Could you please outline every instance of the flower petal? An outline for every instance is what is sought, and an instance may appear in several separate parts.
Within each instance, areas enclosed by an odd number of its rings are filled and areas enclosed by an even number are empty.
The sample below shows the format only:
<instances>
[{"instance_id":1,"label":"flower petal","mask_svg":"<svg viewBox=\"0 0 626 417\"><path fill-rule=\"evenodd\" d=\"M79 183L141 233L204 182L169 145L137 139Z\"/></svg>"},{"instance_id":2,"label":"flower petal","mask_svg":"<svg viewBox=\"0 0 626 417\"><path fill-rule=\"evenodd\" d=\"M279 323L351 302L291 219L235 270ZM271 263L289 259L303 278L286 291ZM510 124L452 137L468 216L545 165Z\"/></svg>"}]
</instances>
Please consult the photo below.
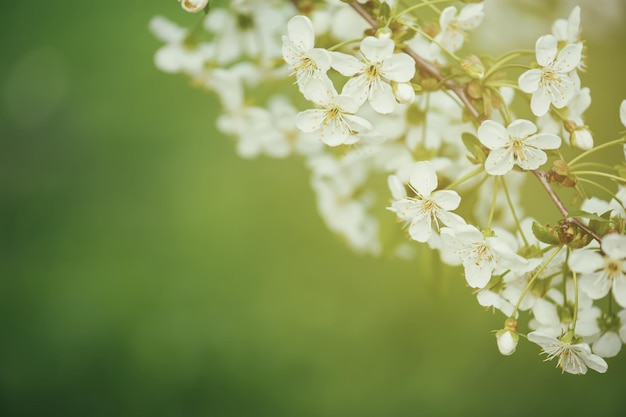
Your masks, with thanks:
<instances>
[{"instance_id":1,"label":"flower petal","mask_svg":"<svg viewBox=\"0 0 626 417\"><path fill-rule=\"evenodd\" d=\"M378 63L392 57L395 46L394 41L389 38L378 38L371 36L367 36L361 41L360 50L366 60L370 63Z\"/></svg>"},{"instance_id":2,"label":"flower petal","mask_svg":"<svg viewBox=\"0 0 626 417\"><path fill-rule=\"evenodd\" d=\"M506 130L510 137L515 138L522 139L534 134L537 130L535 124L528 120L522 119L517 119L508 126Z\"/></svg>"},{"instance_id":3,"label":"flower petal","mask_svg":"<svg viewBox=\"0 0 626 417\"><path fill-rule=\"evenodd\" d=\"M507 145L509 139L506 128L499 123L489 120L485 120L478 129L477 135L481 143L490 149L494 149L501 148Z\"/></svg>"},{"instance_id":4,"label":"flower petal","mask_svg":"<svg viewBox=\"0 0 626 417\"><path fill-rule=\"evenodd\" d=\"M426 161L415 162L413 167L409 181L410 184L419 195L423 197L429 197L432 192L437 188L438 182L437 176L434 168L430 162Z\"/></svg>"},{"instance_id":5,"label":"flower petal","mask_svg":"<svg viewBox=\"0 0 626 417\"><path fill-rule=\"evenodd\" d=\"M545 35L540 37L537 41L535 46L537 63L541 66L545 67L546 66L553 62L557 54L557 39L552 35Z\"/></svg>"},{"instance_id":6,"label":"flower petal","mask_svg":"<svg viewBox=\"0 0 626 417\"><path fill-rule=\"evenodd\" d=\"M530 69L519 76L518 80L518 84L521 90L526 93L531 93L537 90L539 87L542 75L542 71L538 69Z\"/></svg>"},{"instance_id":7,"label":"flower petal","mask_svg":"<svg viewBox=\"0 0 626 417\"><path fill-rule=\"evenodd\" d=\"M493 175L503 175L510 171L513 167L514 163L514 158L512 153L506 149L500 148L491 151L488 156L485 162L485 169L488 174Z\"/></svg>"}]
</instances>

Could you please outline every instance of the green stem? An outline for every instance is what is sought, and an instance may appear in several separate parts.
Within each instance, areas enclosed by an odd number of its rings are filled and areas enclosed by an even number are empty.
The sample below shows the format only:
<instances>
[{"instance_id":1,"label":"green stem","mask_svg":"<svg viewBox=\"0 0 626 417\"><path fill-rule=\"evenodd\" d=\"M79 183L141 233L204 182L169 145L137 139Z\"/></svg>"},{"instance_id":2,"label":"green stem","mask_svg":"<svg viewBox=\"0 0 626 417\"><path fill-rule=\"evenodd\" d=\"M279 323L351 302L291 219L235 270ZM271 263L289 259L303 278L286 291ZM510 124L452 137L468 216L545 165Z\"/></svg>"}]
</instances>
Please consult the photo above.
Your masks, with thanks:
<instances>
[{"instance_id":1,"label":"green stem","mask_svg":"<svg viewBox=\"0 0 626 417\"><path fill-rule=\"evenodd\" d=\"M560 245L556 251L552 254L550 256L540 267L533 275L528 282L518 300L510 317L510 318L515 319L516 314L523 299L530 289L539 275L556 256L560 251L564 247Z\"/></svg>"},{"instance_id":2,"label":"green stem","mask_svg":"<svg viewBox=\"0 0 626 417\"><path fill-rule=\"evenodd\" d=\"M626 142L626 137L622 137L622 138L617 139L597 146L586 151L580 154L576 157L569 161L569 165L573 165L574 164L581 159L591 154L592 153L605 148L615 145L620 144L624 144L625 140Z\"/></svg>"},{"instance_id":3,"label":"green stem","mask_svg":"<svg viewBox=\"0 0 626 417\"><path fill-rule=\"evenodd\" d=\"M622 202L617 196L615 196L617 195L607 188L599 184L594 181L583 178L578 178L577 180L581 182L589 184L594 186L605 192L610 196L617 202L621 205L620 206L626 210L626 208Z\"/></svg>"},{"instance_id":4,"label":"green stem","mask_svg":"<svg viewBox=\"0 0 626 417\"><path fill-rule=\"evenodd\" d=\"M488 220L487 224L486 229L490 229L491 228L491 224L493 220L495 212L496 204L497 192L498 186L498 182L496 177L494 177L494 186L492 202Z\"/></svg>"},{"instance_id":5,"label":"green stem","mask_svg":"<svg viewBox=\"0 0 626 417\"><path fill-rule=\"evenodd\" d=\"M575 175L592 175L599 176L615 180L615 181L623 183L626 183L626 179L619 177L619 176L606 173L602 172L592 171L572 171L571 173Z\"/></svg>"},{"instance_id":6,"label":"green stem","mask_svg":"<svg viewBox=\"0 0 626 417\"><path fill-rule=\"evenodd\" d=\"M577 276L576 272L572 270L572 274L574 287L574 306L573 317L572 330L575 334L576 323L577 321L578 311L578 304L579 300L578 289L578 283Z\"/></svg>"},{"instance_id":7,"label":"green stem","mask_svg":"<svg viewBox=\"0 0 626 417\"><path fill-rule=\"evenodd\" d=\"M612 168L604 164L592 162L583 162L575 165L571 165L570 163L569 167L570 171L575 169L586 168L594 168L603 169Z\"/></svg>"},{"instance_id":8,"label":"green stem","mask_svg":"<svg viewBox=\"0 0 626 417\"><path fill-rule=\"evenodd\" d=\"M444 189L451 189L476 176L484 171L484 169L483 165L480 165L479 167L453 182L445 187Z\"/></svg>"},{"instance_id":9,"label":"green stem","mask_svg":"<svg viewBox=\"0 0 626 417\"><path fill-rule=\"evenodd\" d=\"M403 10L394 16L394 18L396 18L403 15L411 12L425 6L429 6L432 9L437 13L440 14L441 12L440 10L434 7L434 4L449 2L452 0L435 0L431 1L425 0L423 3L417 4L409 7Z\"/></svg>"},{"instance_id":10,"label":"green stem","mask_svg":"<svg viewBox=\"0 0 626 417\"><path fill-rule=\"evenodd\" d=\"M528 240L526 238L519 219L516 213L515 207L511 199L510 194L507 187L503 177L501 177L502 184L505 194L507 202L510 208L515 222L522 238L524 242L525 246L529 246Z\"/></svg>"},{"instance_id":11,"label":"green stem","mask_svg":"<svg viewBox=\"0 0 626 417\"><path fill-rule=\"evenodd\" d=\"M334 51L342 47L351 43L361 42L362 38L357 38L355 39L347 40L339 43L327 49L329 51Z\"/></svg>"}]
</instances>

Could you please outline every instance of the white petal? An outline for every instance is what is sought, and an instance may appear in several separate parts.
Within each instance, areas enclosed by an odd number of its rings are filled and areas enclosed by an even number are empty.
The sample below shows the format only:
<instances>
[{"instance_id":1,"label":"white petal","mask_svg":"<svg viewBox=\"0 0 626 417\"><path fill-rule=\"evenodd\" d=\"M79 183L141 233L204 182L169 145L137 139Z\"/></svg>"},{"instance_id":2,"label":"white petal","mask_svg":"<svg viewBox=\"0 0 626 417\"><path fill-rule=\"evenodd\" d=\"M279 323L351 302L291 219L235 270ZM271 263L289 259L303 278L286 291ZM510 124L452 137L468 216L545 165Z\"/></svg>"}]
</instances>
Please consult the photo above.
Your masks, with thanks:
<instances>
[{"instance_id":1,"label":"white petal","mask_svg":"<svg viewBox=\"0 0 626 417\"><path fill-rule=\"evenodd\" d=\"M548 112L551 102L551 95L549 90L543 86L539 86L539 89L532 94L531 101L531 109L534 115L538 116L542 116Z\"/></svg>"},{"instance_id":2,"label":"white petal","mask_svg":"<svg viewBox=\"0 0 626 417\"><path fill-rule=\"evenodd\" d=\"M414 77L416 69L414 60L408 55L404 53L395 54L381 64L381 72L384 77L390 80L402 83L410 81Z\"/></svg>"},{"instance_id":3,"label":"white petal","mask_svg":"<svg viewBox=\"0 0 626 417\"><path fill-rule=\"evenodd\" d=\"M334 69L340 73L345 76L352 76L358 72L363 70L364 64L355 57L344 53L336 52L330 52L331 60L331 65Z\"/></svg>"},{"instance_id":4,"label":"white petal","mask_svg":"<svg viewBox=\"0 0 626 417\"><path fill-rule=\"evenodd\" d=\"M579 282L580 290L585 292L589 297L595 300L605 297L609 292L611 288L611 281L604 275L603 271L599 273L584 274L580 277Z\"/></svg>"},{"instance_id":5,"label":"white petal","mask_svg":"<svg viewBox=\"0 0 626 417\"><path fill-rule=\"evenodd\" d=\"M501 148L507 145L509 139L506 128L499 123L489 120L485 120L478 129L477 135L481 143L490 149L494 149Z\"/></svg>"},{"instance_id":6,"label":"white petal","mask_svg":"<svg viewBox=\"0 0 626 417\"><path fill-rule=\"evenodd\" d=\"M510 171L513 167L514 163L514 159L513 154L504 148L500 148L491 151L488 156L485 162L485 169L488 174L493 175L503 175Z\"/></svg>"},{"instance_id":7,"label":"white petal","mask_svg":"<svg viewBox=\"0 0 626 417\"><path fill-rule=\"evenodd\" d=\"M310 50L314 45L314 34L312 24L309 18L301 15L297 15L290 19L287 26L289 39L297 48L304 52Z\"/></svg>"},{"instance_id":8,"label":"white petal","mask_svg":"<svg viewBox=\"0 0 626 417\"><path fill-rule=\"evenodd\" d=\"M626 127L626 100L624 100L621 102L620 109L620 119L622 124Z\"/></svg>"},{"instance_id":9,"label":"white petal","mask_svg":"<svg viewBox=\"0 0 626 417\"><path fill-rule=\"evenodd\" d=\"M538 69L530 69L522 74L518 79L518 84L521 90L526 93L531 93L537 90L539 87L542 75L542 71Z\"/></svg>"},{"instance_id":10,"label":"white petal","mask_svg":"<svg viewBox=\"0 0 626 417\"><path fill-rule=\"evenodd\" d=\"M413 188L420 196L427 197L437 188L438 182L437 176L434 168L430 162L426 161L415 162L412 170L409 182Z\"/></svg>"},{"instance_id":11,"label":"white petal","mask_svg":"<svg viewBox=\"0 0 626 417\"><path fill-rule=\"evenodd\" d=\"M560 341L554 337L538 331L534 331L527 334L527 339L534 343L538 344L543 348L559 345Z\"/></svg>"},{"instance_id":12,"label":"white petal","mask_svg":"<svg viewBox=\"0 0 626 417\"><path fill-rule=\"evenodd\" d=\"M626 258L626 236L613 233L612 234L608 234L603 238L601 247L603 251L609 258L617 260Z\"/></svg>"},{"instance_id":13,"label":"white petal","mask_svg":"<svg viewBox=\"0 0 626 417\"><path fill-rule=\"evenodd\" d=\"M617 355L621 349L622 342L620 338L617 333L609 331L605 333L597 340L593 343L592 348L593 353L597 354L601 357L606 358L613 357Z\"/></svg>"},{"instance_id":14,"label":"white petal","mask_svg":"<svg viewBox=\"0 0 626 417\"><path fill-rule=\"evenodd\" d=\"M608 365L604 359L597 355L593 354L583 356L583 359L586 365L590 368L600 373L605 373L608 369Z\"/></svg>"},{"instance_id":15,"label":"white petal","mask_svg":"<svg viewBox=\"0 0 626 417\"><path fill-rule=\"evenodd\" d=\"M557 42L556 38L552 35L544 35L539 38L536 43L536 58L539 65L544 67L550 64L555 59L557 52Z\"/></svg>"},{"instance_id":16,"label":"white petal","mask_svg":"<svg viewBox=\"0 0 626 417\"><path fill-rule=\"evenodd\" d=\"M391 87L388 83L382 82L377 85L373 86L373 88L370 92L369 102L373 109L377 112L383 114L387 114L392 113L396 106L396 101L395 96Z\"/></svg>"},{"instance_id":17,"label":"white petal","mask_svg":"<svg viewBox=\"0 0 626 417\"><path fill-rule=\"evenodd\" d=\"M428 213L419 218L414 219L409 228L409 233L412 239L421 242L426 242L429 240L432 233L432 228L431 217Z\"/></svg>"},{"instance_id":18,"label":"white petal","mask_svg":"<svg viewBox=\"0 0 626 417\"><path fill-rule=\"evenodd\" d=\"M406 192L404 186L397 176L391 174L388 178L388 185L394 200L400 200L406 197Z\"/></svg>"},{"instance_id":19,"label":"white petal","mask_svg":"<svg viewBox=\"0 0 626 417\"><path fill-rule=\"evenodd\" d=\"M558 149L561 144L561 138L553 134L541 133L540 134L534 135L526 139L524 143L528 146L532 146L541 149Z\"/></svg>"},{"instance_id":20,"label":"white petal","mask_svg":"<svg viewBox=\"0 0 626 417\"><path fill-rule=\"evenodd\" d=\"M508 126L506 130L509 136L515 138L522 139L534 134L537 130L535 124L530 121L523 119L517 119Z\"/></svg>"},{"instance_id":21,"label":"white petal","mask_svg":"<svg viewBox=\"0 0 626 417\"><path fill-rule=\"evenodd\" d=\"M363 39L360 46L360 50L364 57L371 63L378 63L392 57L395 45L394 41L389 38L377 38L372 36L368 36Z\"/></svg>"},{"instance_id":22,"label":"white petal","mask_svg":"<svg viewBox=\"0 0 626 417\"><path fill-rule=\"evenodd\" d=\"M579 250L574 250L568 260L568 264L569 268L578 273L592 273L598 269L603 268L604 264L604 260L600 254L594 251L587 249L583 249Z\"/></svg>"},{"instance_id":23,"label":"white petal","mask_svg":"<svg viewBox=\"0 0 626 417\"><path fill-rule=\"evenodd\" d=\"M310 109L301 112L297 114L296 119L296 127L304 132L311 132L319 129L321 124L324 119L325 115L325 111L318 109Z\"/></svg>"},{"instance_id":24,"label":"white petal","mask_svg":"<svg viewBox=\"0 0 626 417\"><path fill-rule=\"evenodd\" d=\"M576 44L569 44L559 52L557 59L553 66L554 69L558 72L568 72L576 68L579 64L581 59L582 47L581 42Z\"/></svg>"},{"instance_id":25,"label":"white petal","mask_svg":"<svg viewBox=\"0 0 626 417\"><path fill-rule=\"evenodd\" d=\"M626 307L626 278L622 273L613 279L613 285L612 287L613 291L613 295L618 304L623 307Z\"/></svg>"},{"instance_id":26,"label":"white petal","mask_svg":"<svg viewBox=\"0 0 626 417\"><path fill-rule=\"evenodd\" d=\"M348 114L344 114L343 117L349 123L350 129L356 132L362 132L367 131L373 129L372 124L367 120L359 116Z\"/></svg>"},{"instance_id":27,"label":"white petal","mask_svg":"<svg viewBox=\"0 0 626 417\"><path fill-rule=\"evenodd\" d=\"M453 190L439 190L432 193L432 198L436 203L440 207L445 210L455 210L460 205L461 198L457 192Z\"/></svg>"}]
</instances>

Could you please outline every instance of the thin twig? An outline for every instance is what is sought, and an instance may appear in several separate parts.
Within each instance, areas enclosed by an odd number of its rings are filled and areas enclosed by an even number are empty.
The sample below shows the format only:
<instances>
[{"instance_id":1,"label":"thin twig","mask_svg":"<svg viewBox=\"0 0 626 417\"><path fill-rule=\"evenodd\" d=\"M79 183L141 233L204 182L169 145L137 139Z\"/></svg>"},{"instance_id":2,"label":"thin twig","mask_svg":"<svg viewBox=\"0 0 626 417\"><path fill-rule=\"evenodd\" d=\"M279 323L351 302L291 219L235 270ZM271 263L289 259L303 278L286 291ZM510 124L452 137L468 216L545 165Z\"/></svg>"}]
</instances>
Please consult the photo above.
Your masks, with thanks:
<instances>
[{"instance_id":1,"label":"thin twig","mask_svg":"<svg viewBox=\"0 0 626 417\"><path fill-rule=\"evenodd\" d=\"M566 222L574 223L574 224L587 233L597 241L600 243L602 242L602 238L596 233L590 229L583 223L579 219L569 216L569 212L560 199L556 194L550 185L545 172L537 169L532 171L539 181L554 203Z\"/></svg>"}]
</instances>

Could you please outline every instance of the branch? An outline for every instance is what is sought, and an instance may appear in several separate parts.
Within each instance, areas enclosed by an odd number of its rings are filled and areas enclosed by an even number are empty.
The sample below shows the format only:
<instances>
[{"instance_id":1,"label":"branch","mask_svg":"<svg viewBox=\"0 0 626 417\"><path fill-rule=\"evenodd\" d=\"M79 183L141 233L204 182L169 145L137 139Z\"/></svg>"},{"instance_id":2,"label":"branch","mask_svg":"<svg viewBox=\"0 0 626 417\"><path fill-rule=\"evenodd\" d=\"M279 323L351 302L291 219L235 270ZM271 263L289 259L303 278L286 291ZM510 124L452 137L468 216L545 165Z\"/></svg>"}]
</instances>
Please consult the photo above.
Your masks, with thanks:
<instances>
[{"instance_id":1,"label":"branch","mask_svg":"<svg viewBox=\"0 0 626 417\"><path fill-rule=\"evenodd\" d=\"M474 107L462 86L451 80L445 80L443 85L454 92L455 94L461 101L469 113L476 121L480 121L480 112ZM411 57L419 68L439 81L442 81L444 78L435 66L420 56L409 47L405 47L404 52ZM364 8L360 3L353 2L349 5L358 13L374 28L378 28L378 23Z\"/></svg>"},{"instance_id":2,"label":"branch","mask_svg":"<svg viewBox=\"0 0 626 417\"><path fill-rule=\"evenodd\" d=\"M596 233L590 229L583 223L579 219L569 216L569 212L560 199L556 194L550 185L545 172L536 169L532 171L539 181L554 203L566 222L570 222L574 224L587 233L597 241L600 243L602 242L602 238Z\"/></svg>"}]
</instances>

